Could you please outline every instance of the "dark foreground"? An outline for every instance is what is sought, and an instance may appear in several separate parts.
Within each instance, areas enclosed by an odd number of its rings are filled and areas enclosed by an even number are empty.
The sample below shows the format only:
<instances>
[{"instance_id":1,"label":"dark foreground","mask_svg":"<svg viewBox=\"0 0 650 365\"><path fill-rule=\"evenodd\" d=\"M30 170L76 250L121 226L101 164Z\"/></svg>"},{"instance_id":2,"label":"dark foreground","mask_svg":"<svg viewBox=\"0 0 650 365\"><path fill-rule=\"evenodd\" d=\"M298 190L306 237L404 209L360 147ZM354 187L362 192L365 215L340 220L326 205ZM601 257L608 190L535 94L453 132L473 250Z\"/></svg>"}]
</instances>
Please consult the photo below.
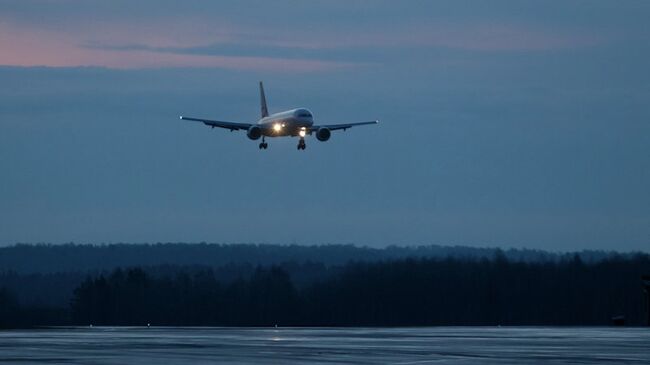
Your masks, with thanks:
<instances>
[{"instance_id":1,"label":"dark foreground","mask_svg":"<svg viewBox=\"0 0 650 365\"><path fill-rule=\"evenodd\" d=\"M650 364L650 328L559 328L513 327L363 328L277 328L177 328L95 327L91 328L67 328L0 331L0 364L225 364L267 363L282 364L292 363L311 364L323 363L400 364L519 364L544 363L563 364L567 363L596 364L611 363Z\"/></svg>"}]
</instances>

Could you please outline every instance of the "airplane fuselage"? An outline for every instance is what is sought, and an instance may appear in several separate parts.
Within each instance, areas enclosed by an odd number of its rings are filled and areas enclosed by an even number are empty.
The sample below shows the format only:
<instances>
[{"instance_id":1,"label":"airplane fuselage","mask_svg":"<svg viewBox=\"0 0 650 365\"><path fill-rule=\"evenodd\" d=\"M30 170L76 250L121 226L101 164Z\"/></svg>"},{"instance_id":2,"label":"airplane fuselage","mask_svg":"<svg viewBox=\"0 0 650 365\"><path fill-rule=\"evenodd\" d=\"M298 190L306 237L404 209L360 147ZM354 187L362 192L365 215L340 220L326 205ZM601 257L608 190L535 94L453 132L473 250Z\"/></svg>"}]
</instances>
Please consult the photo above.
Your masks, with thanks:
<instances>
[{"instance_id":1,"label":"airplane fuselage","mask_svg":"<svg viewBox=\"0 0 650 365\"><path fill-rule=\"evenodd\" d=\"M292 136L303 136L308 133L309 129L314 123L313 115L308 109L302 108L298 108L277 113L270 115L259 120L257 124L261 129L263 135L269 137Z\"/></svg>"}]
</instances>

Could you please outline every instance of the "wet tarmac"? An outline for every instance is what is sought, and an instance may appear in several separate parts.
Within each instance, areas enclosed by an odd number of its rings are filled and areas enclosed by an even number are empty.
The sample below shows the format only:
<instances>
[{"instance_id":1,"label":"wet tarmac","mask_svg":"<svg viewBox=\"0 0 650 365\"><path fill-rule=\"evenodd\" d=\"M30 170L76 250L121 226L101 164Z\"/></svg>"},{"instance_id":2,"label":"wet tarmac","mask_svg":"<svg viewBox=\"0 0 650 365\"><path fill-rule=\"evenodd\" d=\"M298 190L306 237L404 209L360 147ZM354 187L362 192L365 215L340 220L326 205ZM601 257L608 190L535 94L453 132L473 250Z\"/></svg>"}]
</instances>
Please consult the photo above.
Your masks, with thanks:
<instances>
[{"instance_id":1,"label":"wet tarmac","mask_svg":"<svg viewBox=\"0 0 650 365\"><path fill-rule=\"evenodd\" d=\"M650 328L563 328L541 327L458 327L405 328L258 328L99 327L79 327L30 330L0 330L0 364L261 364L538 364L650 364Z\"/></svg>"}]
</instances>

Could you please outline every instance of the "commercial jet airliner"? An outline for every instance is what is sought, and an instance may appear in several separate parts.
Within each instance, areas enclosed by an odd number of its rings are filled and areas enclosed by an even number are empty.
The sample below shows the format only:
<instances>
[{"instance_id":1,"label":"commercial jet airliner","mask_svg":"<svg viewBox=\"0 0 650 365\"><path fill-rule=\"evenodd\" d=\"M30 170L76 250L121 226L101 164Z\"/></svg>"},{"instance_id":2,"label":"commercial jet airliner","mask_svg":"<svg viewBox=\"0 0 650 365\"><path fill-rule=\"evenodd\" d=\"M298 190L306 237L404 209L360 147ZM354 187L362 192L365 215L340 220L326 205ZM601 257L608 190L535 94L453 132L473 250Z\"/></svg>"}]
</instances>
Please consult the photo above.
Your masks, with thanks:
<instances>
[{"instance_id":1,"label":"commercial jet airliner","mask_svg":"<svg viewBox=\"0 0 650 365\"><path fill-rule=\"evenodd\" d=\"M356 126L374 124L378 124L377 120L365 122L338 124L314 125L314 120L313 115L308 109L300 108L281 112L269 115L263 85L260 81L261 119L256 123L241 123L194 118L180 116L180 119L185 120L201 122L213 128L216 127L227 129L231 131L240 130L245 130L249 139L254 140L263 139L259 145L259 149L267 149L268 145L264 138L269 137L283 137L281 136L301 137L296 149L301 150L306 149L305 136L314 133L319 141L328 141L331 135L331 131L338 130L344 130Z\"/></svg>"}]
</instances>

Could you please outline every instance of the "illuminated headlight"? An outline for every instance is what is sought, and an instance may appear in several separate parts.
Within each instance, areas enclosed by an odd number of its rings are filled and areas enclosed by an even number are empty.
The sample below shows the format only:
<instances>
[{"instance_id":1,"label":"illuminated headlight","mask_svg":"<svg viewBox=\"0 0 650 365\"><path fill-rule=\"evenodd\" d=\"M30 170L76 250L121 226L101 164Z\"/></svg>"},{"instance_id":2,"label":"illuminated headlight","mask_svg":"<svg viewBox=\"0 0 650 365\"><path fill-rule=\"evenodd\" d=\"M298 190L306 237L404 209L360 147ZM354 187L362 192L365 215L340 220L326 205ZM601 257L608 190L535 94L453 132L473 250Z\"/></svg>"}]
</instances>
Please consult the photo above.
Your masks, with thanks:
<instances>
[{"instance_id":1,"label":"illuminated headlight","mask_svg":"<svg viewBox=\"0 0 650 365\"><path fill-rule=\"evenodd\" d=\"M273 131L279 132L282 128L283 127L279 124L274 124L273 129L275 130Z\"/></svg>"},{"instance_id":2,"label":"illuminated headlight","mask_svg":"<svg viewBox=\"0 0 650 365\"><path fill-rule=\"evenodd\" d=\"M306 133L306 130L305 129L301 129L299 132L299 136L301 137L305 137Z\"/></svg>"}]
</instances>

